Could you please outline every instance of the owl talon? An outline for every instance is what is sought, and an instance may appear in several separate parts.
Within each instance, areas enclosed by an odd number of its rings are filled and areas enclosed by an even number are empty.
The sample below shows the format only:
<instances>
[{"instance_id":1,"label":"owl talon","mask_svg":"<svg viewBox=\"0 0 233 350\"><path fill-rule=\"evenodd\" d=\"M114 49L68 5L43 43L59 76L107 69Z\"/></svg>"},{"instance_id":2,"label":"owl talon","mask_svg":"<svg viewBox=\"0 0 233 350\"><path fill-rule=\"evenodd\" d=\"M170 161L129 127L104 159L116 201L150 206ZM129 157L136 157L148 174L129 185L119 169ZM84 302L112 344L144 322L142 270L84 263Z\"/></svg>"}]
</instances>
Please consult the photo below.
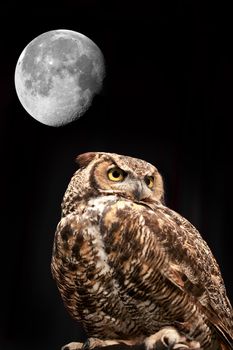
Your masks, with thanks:
<instances>
[{"instance_id":1,"label":"owl talon","mask_svg":"<svg viewBox=\"0 0 233 350\"><path fill-rule=\"evenodd\" d=\"M83 344L81 349L84 350L89 350L90 348L90 344L89 337Z\"/></svg>"},{"instance_id":2,"label":"owl talon","mask_svg":"<svg viewBox=\"0 0 233 350\"><path fill-rule=\"evenodd\" d=\"M62 350L77 350L82 349L83 343L77 342L72 342L70 343L69 343L65 345L60 349Z\"/></svg>"},{"instance_id":3,"label":"owl talon","mask_svg":"<svg viewBox=\"0 0 233 350\"><path fill-rule=\"evenodd\" d=\"M93 349L97 347L103 347L113 345L119 344L119 342L115 340L103 340L96 338L89 338L83 343L82 350L89 350Z\"/></svg>"},{"instance_id":4,"label":"owl talon","mask_svg":"<svg viewBox=\"0 0 233 350\"><path fill-rule=\"evenodd\" d=\"M97 347L101 347L105 346L105 341L102 340L97 338L89 338L83 343L82 350L89 350L93 349Z\"/></svg>"},{"instance_id":5,"label":"owl talon","mask_svg":"<svg viewBox=\"0 0 233 350\"><path fill-rule=\"evenodd\" d=\"M199 342L193 341L188 341L185 336L181 336L175 328L171 327L165 327L156 333L148 337L144 340L146 350L184 350L188 349L192 350L201 348Z\"/></svg>"},{"instance_id":6,"label":"owl talon","mask_svg":"<svg viewBox=\"0 0 233 350\"><path fill-rule=\"evenodd\" d=\"M83 345L82 344L81 350L91 350L98 347L98 348L103 347L122 344L129 345L129 346L134 345L138 343L136 339L132 340L126 340L116 339L118 340L112 339L106 339L102 340L97 338L88 338Z\"/></svg>"},{"instance_id":7,"label":"owl talon","mask_svg":"<svg viewBox=\"0 0 233 350\"><path fill-rule=\"evenodd\" d=\"M189 349L191 348L187 345L182 343L178 343L174 345L172 349L175 350L184 350Z\"/></svg>"}]
</instances>

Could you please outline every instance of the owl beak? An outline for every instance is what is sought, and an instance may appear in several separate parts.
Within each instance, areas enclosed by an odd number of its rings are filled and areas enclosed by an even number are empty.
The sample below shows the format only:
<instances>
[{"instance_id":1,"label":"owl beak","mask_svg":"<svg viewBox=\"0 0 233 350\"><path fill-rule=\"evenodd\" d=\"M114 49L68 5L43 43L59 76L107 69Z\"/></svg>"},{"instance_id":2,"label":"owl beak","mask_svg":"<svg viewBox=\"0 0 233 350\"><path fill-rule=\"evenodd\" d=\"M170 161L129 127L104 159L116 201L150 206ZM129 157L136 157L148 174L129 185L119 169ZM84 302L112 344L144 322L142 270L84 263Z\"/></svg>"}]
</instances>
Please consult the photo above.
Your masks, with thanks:
<instances>
[{"instance_id":1,"label":"owl beak","mask_svg":"<svg viewBox=\"0 0 233 350\"><path fill-rule=\"evenodd\" d=\"M135 187L133 191L133 194L134 198L138 201L140 201L147 197L146 193L145 192L144 187L142 183L143 182L138 182Z\"/></svg>"}]
</instances>

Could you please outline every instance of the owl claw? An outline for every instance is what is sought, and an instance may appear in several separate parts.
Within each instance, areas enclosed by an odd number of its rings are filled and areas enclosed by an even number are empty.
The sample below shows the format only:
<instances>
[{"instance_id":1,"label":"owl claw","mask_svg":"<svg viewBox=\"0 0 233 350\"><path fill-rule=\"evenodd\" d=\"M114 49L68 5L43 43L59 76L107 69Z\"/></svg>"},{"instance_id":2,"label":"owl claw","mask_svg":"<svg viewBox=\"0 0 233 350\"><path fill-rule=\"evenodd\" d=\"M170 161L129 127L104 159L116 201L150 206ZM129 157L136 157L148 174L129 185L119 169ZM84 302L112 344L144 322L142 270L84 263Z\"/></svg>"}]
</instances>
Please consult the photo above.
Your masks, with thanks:
<instances>
[{"instance_id":1,"label":"owl claw","mask_svg":"<svg viewBox=\"0 0 233 350\"><path fill-rule=\"evenodd\" d=\"M88 338L85 342L82 347L82 350L89 350L93 349L97 347L102 347L109 346L119 344L121 343L117 340L106 340L108 339L103 340L96 338Z\"/></svg>"},{"instance_id":2,"label":"owl claw","mask_svg":"<svg viewBox=\"0 0 233 350\"><path fill-rule=\"evenodd\" d=\"M184 350L188 349L192 350L201 348L199 342L193 341L188 341L185 336L181 336L175 328L171 327L165 327L156 333L148 337L144 340L144 345L145 343L146 350Z\"/></svg>"},{"instance_id":3,"label":"owl claw","mask_svg":"<svg viewBox=\"0 0 233 350\"><path fill-rule=\"evenodd\" d=\"M98 347L98 348L103 347L109 346L116 345L124 344L129 346L134 345L138 343L137 339L126 340L114 339L106 339L102 340L97 338L88 338L84 343L72 342L62 347L61 350L91 350Z\"/></svg>"},{"instance_id":4,"label":"owl claw","mask_svg":"<svg viewBox=\"0 0 233 350\"><path fill-rule=\"evenodd\" d=\"M82 350L89 350L93 349L97 347L101 347L105 346L105 341L102 340L97 338L89 338L83 343Z\"/></svg>"},{"instance_id":5,"label":"owl claw","mask_svg":"<svg viewBox=\"0 0 233 350\"><path fill-rule=\"evenodd\" d=\"M82 349L83 345L83 343L77 342L73 342L69 343L65 345L60 349L62 350L77 350Z\"/></svg>"},{"instance_id":6,"label":"owl claw","mask_svg":"<svg viewBox=\"0 0 233 350\"><path fill-rule=\"evenodd\" d=\"M83 344L81 349L84 350L89 350L90 348L90 344L89 337Z\"/></svg>"}]
</instances>

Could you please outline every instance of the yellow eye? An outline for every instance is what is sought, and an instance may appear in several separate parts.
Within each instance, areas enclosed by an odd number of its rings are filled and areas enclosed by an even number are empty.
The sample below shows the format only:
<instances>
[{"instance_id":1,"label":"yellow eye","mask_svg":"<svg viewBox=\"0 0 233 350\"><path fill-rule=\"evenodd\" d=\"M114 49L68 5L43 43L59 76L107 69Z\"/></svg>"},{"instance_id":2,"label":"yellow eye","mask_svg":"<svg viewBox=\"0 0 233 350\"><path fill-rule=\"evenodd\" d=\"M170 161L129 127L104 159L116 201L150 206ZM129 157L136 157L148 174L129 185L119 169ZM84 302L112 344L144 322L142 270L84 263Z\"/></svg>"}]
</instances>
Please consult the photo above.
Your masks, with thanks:
<instances>
[{"instance_id":1,"label":"yellow eye","mask_svg":"<svg viewBox=\"0 0 233 350\"><path fill-rule=\"evenodd\" d=\"M146 176L145 178L145 182L147 186L148 186L151 190L154 184L154 177L152 176Z\"/></svg>"},{"instance_id":2,"label":"yellow eye","mask_svg":"<svg viewBox=\"0 0 233 350\"><path fill-rule=\"evenodd\" d=\"M117 167L115 167L111 169L108 172L108 178L112 181L118 182L123 181L126 176L126 173L124 171Z\"/></svg>"}]
</instances>

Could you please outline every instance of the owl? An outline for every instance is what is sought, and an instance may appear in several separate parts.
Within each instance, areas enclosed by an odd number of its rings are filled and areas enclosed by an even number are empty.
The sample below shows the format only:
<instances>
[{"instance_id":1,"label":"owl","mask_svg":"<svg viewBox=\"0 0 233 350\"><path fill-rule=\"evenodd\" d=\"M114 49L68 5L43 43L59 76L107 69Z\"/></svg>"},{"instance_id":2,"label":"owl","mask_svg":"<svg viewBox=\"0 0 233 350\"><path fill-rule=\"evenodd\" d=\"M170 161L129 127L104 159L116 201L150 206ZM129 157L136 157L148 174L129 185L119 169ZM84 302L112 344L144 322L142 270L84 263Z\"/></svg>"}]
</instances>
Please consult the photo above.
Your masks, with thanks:
<instances>
[{"instance_id":1,"label":"owl","mask_svg":"<svg viewBox=\"0 0 233 350\"><path fill-rule=\"evenodd\" d=\"M51 267L53 276L56 282L65 306L72 317L81 323L88 336L86 343L72 342L64 346L64 350L91 349L97 347L119 344L135 345L143 343L147 350L156 349L162 350L179 349L233 349L233 317L231 305L227 297L225 287L218 265L207 244L193 225L179 214L165 206L164 197L163 180L156 167L142 160L122 155L100 152L83 153L77 157L79 168L72 178L65 193L62 205L62 216L57 228L55 235Z\"/></svg>"}]
</instances>

